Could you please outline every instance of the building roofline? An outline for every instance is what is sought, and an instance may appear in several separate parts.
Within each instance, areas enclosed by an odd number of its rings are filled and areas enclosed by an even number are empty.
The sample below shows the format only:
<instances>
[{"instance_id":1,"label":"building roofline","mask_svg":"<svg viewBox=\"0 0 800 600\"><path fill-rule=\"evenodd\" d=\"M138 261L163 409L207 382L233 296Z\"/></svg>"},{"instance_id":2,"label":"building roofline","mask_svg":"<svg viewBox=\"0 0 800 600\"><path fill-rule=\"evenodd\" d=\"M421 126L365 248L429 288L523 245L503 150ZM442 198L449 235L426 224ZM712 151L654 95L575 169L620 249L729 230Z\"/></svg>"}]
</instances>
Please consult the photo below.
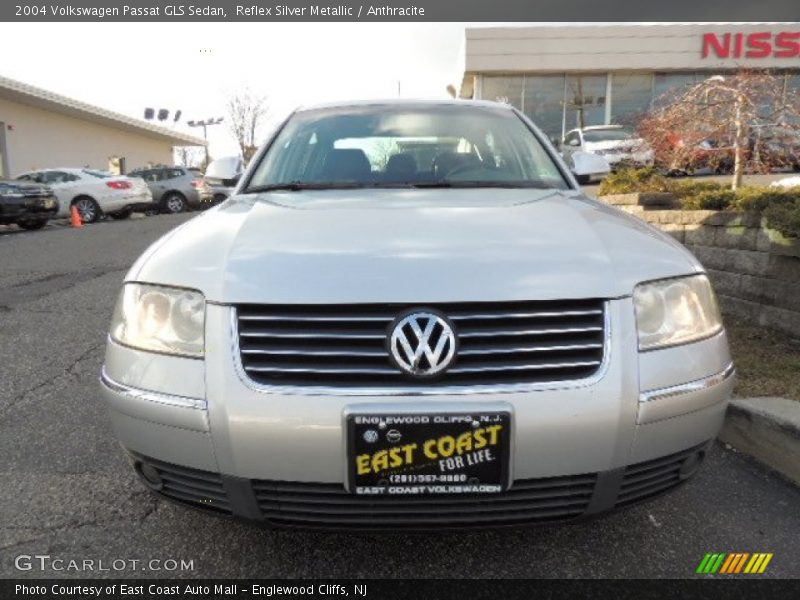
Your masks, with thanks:
<instances>
[{"instance_id":1,"label":"building roofline","mask_svg":"<svg viewBox=\"0 0 800 600\"><path fill-rule=\"evenodd\" d=\"M91 121L103 125L113 127L148 137L170 142L176 146L206 146L206 141L201 138L171 130L165 127L153 124L65 96L28 84L2 76L0 76L0 98L2 98L69 116Z\"/></svg>"}]
</instances>

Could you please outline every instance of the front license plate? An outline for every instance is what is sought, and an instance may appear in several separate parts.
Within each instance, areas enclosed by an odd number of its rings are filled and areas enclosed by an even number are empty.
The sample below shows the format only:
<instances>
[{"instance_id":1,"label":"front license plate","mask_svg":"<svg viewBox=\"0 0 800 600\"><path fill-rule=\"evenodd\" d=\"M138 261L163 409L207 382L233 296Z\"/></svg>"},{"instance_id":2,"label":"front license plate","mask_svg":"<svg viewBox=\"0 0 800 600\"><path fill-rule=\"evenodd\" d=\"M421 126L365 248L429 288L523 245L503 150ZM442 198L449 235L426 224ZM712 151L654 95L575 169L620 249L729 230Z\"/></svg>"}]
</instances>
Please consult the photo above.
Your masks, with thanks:
<instances>
[{"instance_id":1,"label":"front license plate","mask_svg":"<svg viewBox=\"0 0 800 600\"><path fill-rule=\"evenodd\" d=\"M347 416L348 488L353 493L363 495L412 495L496 493L503 491L507 485L510 442L510 415L507 411L452 414L356 414Z\"/></svg>"}]
</instances>

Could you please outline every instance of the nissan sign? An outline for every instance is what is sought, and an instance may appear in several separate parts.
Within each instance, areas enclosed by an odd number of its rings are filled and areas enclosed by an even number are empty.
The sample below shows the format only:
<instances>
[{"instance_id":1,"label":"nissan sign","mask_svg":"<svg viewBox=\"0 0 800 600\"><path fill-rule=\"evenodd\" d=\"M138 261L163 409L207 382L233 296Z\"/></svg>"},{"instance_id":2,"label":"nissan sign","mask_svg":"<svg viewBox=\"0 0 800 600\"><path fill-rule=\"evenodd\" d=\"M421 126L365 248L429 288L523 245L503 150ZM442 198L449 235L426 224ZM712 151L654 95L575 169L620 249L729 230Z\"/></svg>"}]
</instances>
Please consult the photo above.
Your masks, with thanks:
<instances>
[{"instance_id":1,"label":"nissan sign","mask_svg":"<svg viewBox=\"0 0 800 600\"><path fill-rule=\"evenodd\" d=\"M784 31L777 33L770 32L742 33L704 33L703 38L702 57L759 59L764 58L792 58L800 56L800 31Z\"/></svg>"}]
</instances>

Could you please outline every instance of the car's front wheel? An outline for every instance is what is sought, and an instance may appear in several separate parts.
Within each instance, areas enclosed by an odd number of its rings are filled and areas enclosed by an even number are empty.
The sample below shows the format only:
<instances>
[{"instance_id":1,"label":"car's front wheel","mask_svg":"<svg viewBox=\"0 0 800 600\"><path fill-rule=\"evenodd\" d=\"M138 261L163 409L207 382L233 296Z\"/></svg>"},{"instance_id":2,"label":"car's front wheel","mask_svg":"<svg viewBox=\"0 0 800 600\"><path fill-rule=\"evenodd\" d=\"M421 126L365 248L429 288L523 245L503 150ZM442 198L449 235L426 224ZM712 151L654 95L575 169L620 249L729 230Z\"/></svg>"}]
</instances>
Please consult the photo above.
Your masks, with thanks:
<instances>
[{"instance_id":1,"label":"car's front wheel","mask_svg":"<svg viewBox=\"0 0 800 600\"><path fill-rule=\"evenodd\" d=\"M27 230L37 230L42 228L46 226L48 222L46 219L41 219L39 220L31 220L18 222L17 225L21 228Z\"/></svg>"},{"instance_id":2,"label":"car's front wheel","mask_svg":"<svg viewBox=\"0 0 800 600\"><path fill-rule=\"evenodd\" d=\"M171 193L165 197L162 203L165 211L172 214L185 212L188 206L185 197L178 193Z\"/></svg>"},{"instance_id":3,"label":"car's front wheel","mask_svg":"<svg viewBox=\"0 0 800 600\"><path fill-rule=\"evenodd\" d=\"M86 196L77 198L73 201L72 205L76 207L83 223L91 223L95 222L100 218L101 212L99 207L95 200Z\"/></svg>"}]
</instances>

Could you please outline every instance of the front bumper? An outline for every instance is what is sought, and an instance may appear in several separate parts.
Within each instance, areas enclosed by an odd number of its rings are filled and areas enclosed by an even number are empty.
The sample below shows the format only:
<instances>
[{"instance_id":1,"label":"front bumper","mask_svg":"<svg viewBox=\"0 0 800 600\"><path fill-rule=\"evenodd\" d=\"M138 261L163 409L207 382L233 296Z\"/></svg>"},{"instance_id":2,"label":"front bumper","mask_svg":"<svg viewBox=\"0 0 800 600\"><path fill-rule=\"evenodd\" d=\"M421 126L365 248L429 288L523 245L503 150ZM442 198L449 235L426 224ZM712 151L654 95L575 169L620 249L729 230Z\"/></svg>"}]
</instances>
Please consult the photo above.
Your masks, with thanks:
<instances>
[{"instance_id":1,"label":"front bumper","mask_svg":"<svg viewBox=\"0 0 800 600\"><path fill-rule=\"evenodd\" d=\"M567 519L600 512L663 492L693 473L705 448L720 429L733 384L733 373L724 332L694 344L638 354L631 298L609 301L608 365L593 381L512 392L392 396L361 396L259 388L242 375L235 352L230 306L207 305L206 361L160 356L125 348L109 340L102 386L116 433L139 466L148 464L161 474L160 493L179 501L226 514L283 525L331 527L410 527L514 524ZM412 409L423 413L434 408L459 412L501 406L512 413L511 488L493 497L366 500L344 492L346 470L343 416L347 410Z\"/></svg>"}]
</instances>

